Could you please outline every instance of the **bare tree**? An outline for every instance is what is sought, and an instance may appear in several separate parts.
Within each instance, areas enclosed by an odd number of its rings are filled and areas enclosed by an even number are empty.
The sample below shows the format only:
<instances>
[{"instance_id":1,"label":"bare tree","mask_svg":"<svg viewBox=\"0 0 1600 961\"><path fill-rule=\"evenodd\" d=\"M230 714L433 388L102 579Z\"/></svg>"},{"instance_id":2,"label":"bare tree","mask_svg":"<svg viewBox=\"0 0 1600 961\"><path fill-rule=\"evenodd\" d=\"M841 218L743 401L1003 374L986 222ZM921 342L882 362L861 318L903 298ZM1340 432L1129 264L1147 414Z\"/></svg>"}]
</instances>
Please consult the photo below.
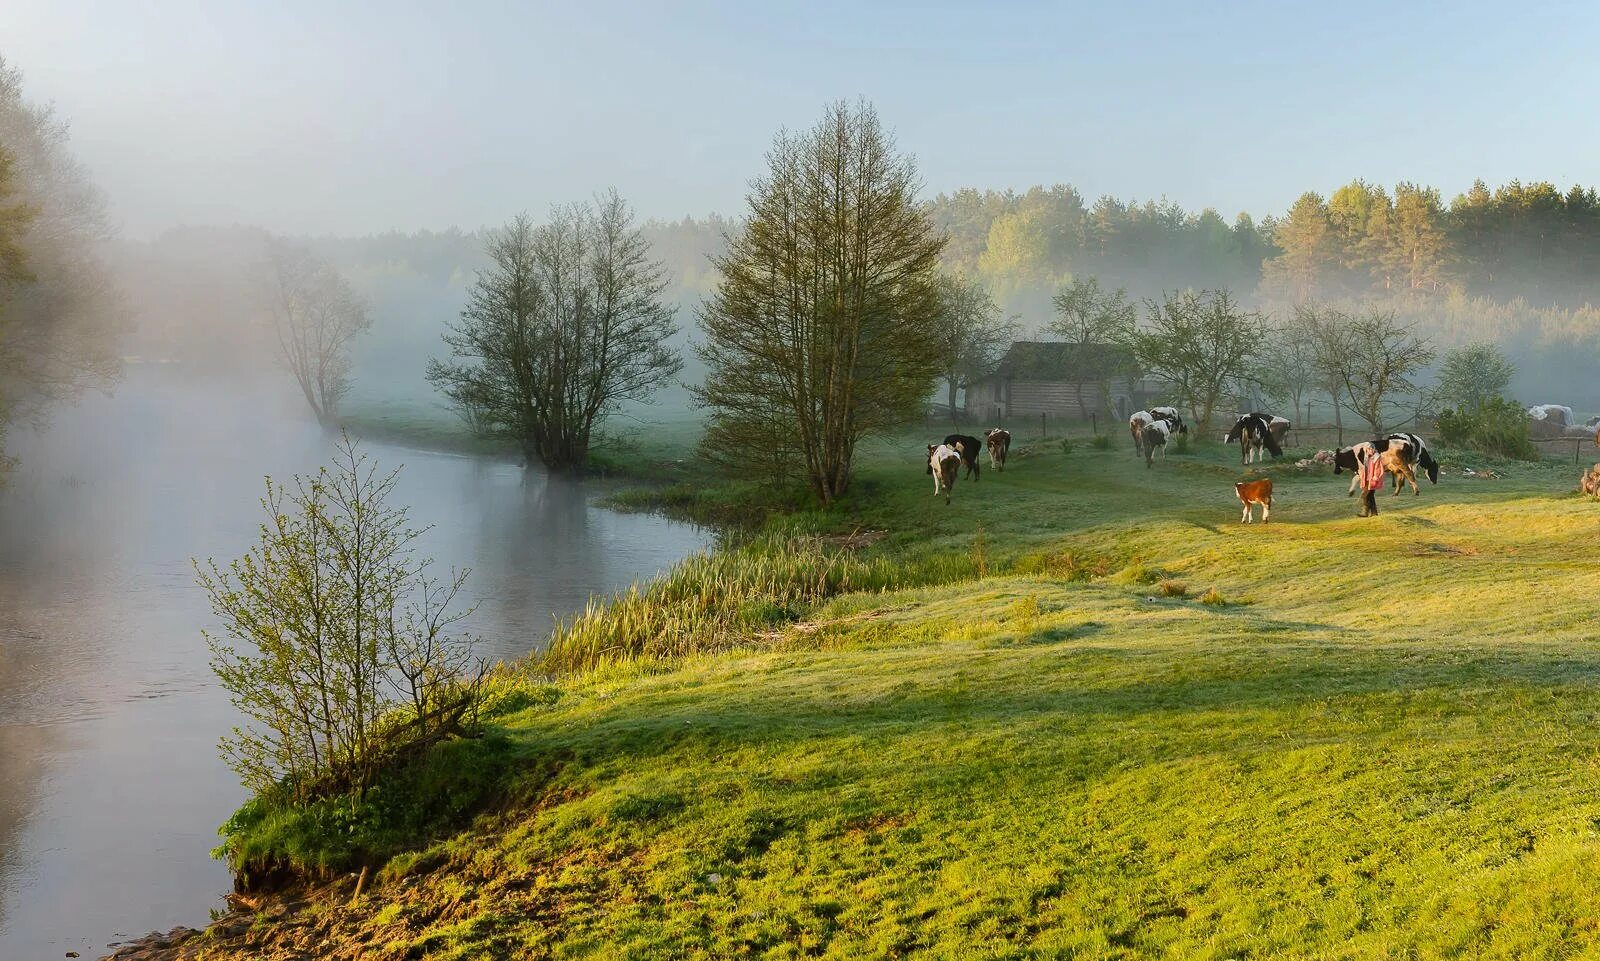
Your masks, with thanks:
<instances>
[{"instance_id":1,"label":"bare tree","mask_svg":"<svg viewBox=\"0 0 1600 961\"><path fill-rule=\"evenodd\" d=\"M333 267L302 246L275 239L268 245L269 310L283 363L294 376L310 409L321 424L333 423L340 401L350 389L350 348L356 337L372 325L364 302Z\"/></svg>"},{"instance_id":2,"label":"bare tree","mask_svg":"<svg viewBox=\"0 0 1600 961\"><path fill-rule=\"evenodd\" d=\"M1300 315L1313 329L1315 363L1335 400L1336 419L1341 405L1345 403L1377 433L1383 433L1386 423L1385 406L1399 394L1416 394L1419 388L1411 379L1433 360L1434 348L1396 320L1395 313L1373 309L1358 317L1333 308L1307 308Z\"/></svg>"},{"instance_id":3,"label":"bare tree","mask_svg":"<svg viewBox=\"0 0 1600 961\"><path fill-rule=\"evenodd\" d=\"M1264 344L1264 323L1260 313L1240 310L1226 290L1168 295L1162 302L1148 301L1146 325L1130 334L1128 343L1142 370L1167 384L1195 416L1197 430L1206 435L1217 407L1230 388L1258 383L1257 361Z\"/></svg>"},{"instance_id":4,"label":"bare tree","mask_svg":"<svg viewBox=\"0 0 1600 961\"><path fill-rule=\"evenodd\" d=\"M482 432L517 441L531 464L535 459L554 471L578 468L585 462L595 427L624 402L644 399L681 369L681 357L666 343L676 330L672 309L663 302L664 269L648 256L648 246L624 201L612 190L591 204L554 208L548 223L538 227L524 215L490 236L486 248L494 266L480 274L459 320L445 337L453 358L428 364L427 378L466 413Z\"/></svg>"},{"instance_id":5,"label":"bare tree","mask_svg":"<svg viewBox=\"0 0 1600 961\"><path fill-rule=\"evenodd\" d=\"M941 369L947 342L930 319L940 311L935 268L944 243L917 197L914 161L898 152L870 105L832 104L816 127L802 134L779 134L768 154L769 173L751 186L748 218L726 255L715 259L724 279L699 314L706 338L699 351L709 370L696 396L712 413L703 448L710 456L747 470L802 478L823 505L835 501L849 487L854 447L867 432L903 422L923 408Z\"/></svg>"},{"instance_id":6,"label":"bare tree","mask_svg":"<svg viewBox=\"0 0 1600 961\"><path fill-rule=\"evenodd\" d=\"M1304 426L1309 420L1309 405L1303 421L1301 411L1307 394L1323 384L1317 367L1315 331L1301 318L1305 308L1296 306L1293 320L1269 330L1270 342L1264 350L1265 387L1274 398L1288 401L1293 412L1292 420Z\"/></svg>"},{"instance_id":7,"label":"bare tree","mask_svg":"<svg viewBox=\"0 0 1600 961\"><path fill-rule=\"evenodd\" d=\"M1094 383L1098 390L1097 406L1110 412L1110 377L1127 372L1127 364L1120 350L1136 326L1137 308L1128 298L1123 287L1109 292L1102 289L1097 277L1077 277L1053 297L1056 318L1045 330L1079 346L1075 359L1078 369L1070 372L1076 387L1076 400L1080 411L1086 409L1083 400L1083 384Z\"/></svg>"},{"instance_id":8,"label":"bare tree","mask_svg":"<svg viewBox=\"0 0 1600 961\"><path fill-rule=\"evenodd\" d=\"M967 388L971 382L992 372L1000 357L1016 337L1018 329L1015 318L1007 318L979 282L951 276L940 276L939 281L939 320L946 343L942 356L944 369L940 373L946 385L948 411L952 422L957 420L957 392Z\"/></svg>"}]
</instances>

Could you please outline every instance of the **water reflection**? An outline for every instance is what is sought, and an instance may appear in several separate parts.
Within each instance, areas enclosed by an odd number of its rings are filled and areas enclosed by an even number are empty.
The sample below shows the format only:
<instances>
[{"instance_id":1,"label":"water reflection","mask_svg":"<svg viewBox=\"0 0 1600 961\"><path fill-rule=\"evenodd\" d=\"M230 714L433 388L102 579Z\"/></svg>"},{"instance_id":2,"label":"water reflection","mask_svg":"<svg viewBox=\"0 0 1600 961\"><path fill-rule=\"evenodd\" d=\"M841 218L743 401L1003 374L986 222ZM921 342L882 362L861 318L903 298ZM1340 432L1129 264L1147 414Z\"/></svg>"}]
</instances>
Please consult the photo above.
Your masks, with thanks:
<instances>
[{"instance_id":1,"label":"water reflection","mask_svg":"<svg viewBox=\"0 0 1600 961\"><path fill-rule=\"evenodd\" d=\"M212 682L199 629L211 621L203 596L193 585L189 557L235 557L248 546L260 517L261 476L309 471L326 458L330 439L314 426L238 388L136 373L112 397L91 396L40 432L15 436L20 463L0 497L0 958L60 957L69 949L88 955L112 940L179 923L200 924L227 880L223 867L209 858L215 827L240 800L239 788L215 755L214 743L236 720L224 694ZM382 465L405 464L396 494L418 524L431 525L420 546L442 565L473 568L469 590L480 606L468 625L493 658L521 656L556 616L580 608L591 593L616 589L706 544L706 534L652 516L616 514L591 507L592 487L524 472L513 464L368 445Z\"/></svg>"}]
</instances>

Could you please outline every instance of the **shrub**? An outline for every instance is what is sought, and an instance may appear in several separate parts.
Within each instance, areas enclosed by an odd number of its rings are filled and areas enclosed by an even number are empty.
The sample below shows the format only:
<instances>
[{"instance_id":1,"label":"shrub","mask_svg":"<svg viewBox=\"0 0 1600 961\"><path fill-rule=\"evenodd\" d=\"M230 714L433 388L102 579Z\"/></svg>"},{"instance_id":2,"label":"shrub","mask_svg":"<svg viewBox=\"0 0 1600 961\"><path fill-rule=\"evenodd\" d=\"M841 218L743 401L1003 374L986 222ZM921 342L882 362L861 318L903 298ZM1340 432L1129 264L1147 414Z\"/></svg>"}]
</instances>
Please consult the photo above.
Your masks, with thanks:
<instances>
[{"instance_id":1,"label":"shrub","mask_svg":"<svg viewBox=\"0 0 1600 961\"><path fill-rule=\"evenodd\" d=\"M1167 580L1162 582L1158 585L1161 595L1168 597L1185 597L1188 593L1188 588L1183 583Z\"/></svg>"},{"instance_id":2,"label":"shrub","mask_svg":"<svg viewBox=\"0 0 1600 961\"><path fill-rule=\"evenodd\" d=\"M1475 408L1462 407L1442 412L1437 421L1440 440L1448 446L1467 448L1491 456L1528 460L1540 460L1540 453L1528 436L1528 415L1518 402L1500 397L1483 401Z\"/></svg>"},{"instance_id":3,"label":"shrub","mask_svg":"<svg viewBox=\"0 0 1600 961\"><path fill-rule=\"evenodd\" d=\"M1200 598L1200 603L1210 606L1224 606L1228 603L1226 599L1217 588L1213 586Z\"/></svg>"},{"instance_id":4,"label":"shrub","mask_svg":"<svg viewBox=\"0 0 1600 961\"><path fill-rule=\"evenodd\" d=\"M1075 445L1070 438L1063 437L1060 442L1060 450L1063 455L1070 455L1074 449Z\"/></svg>"},{"instance_id":5,"label":"shrub","mask_svg":"<svg viewBox=\"0 0 1600 961\"><path fill-rule=\"evenodd\" d=\"M249 723L221 741L222 757L256 795L303 804L344 793L360 799L379 768L475 725L484 669L472 663L470 639L451 630L469 611L455 608L467 574L454 572L442 582L428 575L430 562L411 553L418 531L410 527L406 509L387 504L399 472L381 473L346 435L332 466L283 486L268 479L262 504L267 515L255 547L223 569L215 561L195 562L197 578L223 628L223 636L205 635L213 669Z\"/></svg>"},{"instance_id":6,"label":"shrub","mask_svg":"<svg viewBox=\"0 0 1600 961\"><path fill-rule=\"evenodd\" d=\"M1098 450L1109 450L1112 446L1112 439L1107 435L1095 435L1091 442L1092 447Z\"/></svg>"},{"instance_id":7,"label":"shrub","mask_svg":"<svg viewBox=\"0 0 1600 961\"><path fill-rule=\"evenodd\" d=\"M1177 454L1185 454L1189 453L1189 436L1186 434L1178 434L1173 445L1172 453Z\"/></svg>"}]
</instances>

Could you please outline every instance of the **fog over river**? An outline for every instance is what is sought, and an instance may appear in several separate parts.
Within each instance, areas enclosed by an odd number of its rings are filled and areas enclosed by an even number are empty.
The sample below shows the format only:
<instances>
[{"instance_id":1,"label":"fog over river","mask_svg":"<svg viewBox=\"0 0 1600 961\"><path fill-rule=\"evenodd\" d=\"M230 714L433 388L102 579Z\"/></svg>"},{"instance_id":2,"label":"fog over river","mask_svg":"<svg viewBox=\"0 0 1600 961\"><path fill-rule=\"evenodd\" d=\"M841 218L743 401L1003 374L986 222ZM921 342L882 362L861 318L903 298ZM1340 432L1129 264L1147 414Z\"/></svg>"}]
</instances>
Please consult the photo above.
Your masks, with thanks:
<instances>
[{"instance_id":1,"label":"fog over river","mask_svg":"<svg viewBox=\"0 0 1600 961\"><path fill-rule=\"evenodd\" d=\"M60 958L69 950L94 958L111 942L180 923L201 926L230 882L225 867L209 857L218 827L244 795L217 755L216 742L237 717L210 672L200 629L214 624L205 597L194 584L190 557L232 559L249 547L261 518L262 475L284 479L325 462L334 440L302 416L278 390L196 381L181 370L133 367L112 395L90 394L37 429L16 428L6 448L20 459L0 494L0 959ZM553 616L579 609L588 597L654 573L707 543L707 533L653 516L620 514L593 506L599 487L545 479L510 462L451 456L370 443L363 446L383 466L404 466L395 496L418 525L431 525L420 551L440 565L473 568L466 595L480 606L465 627L483 638L483 653L496 658L520 656L550 628Z\"/></svg>"}]
</instances>

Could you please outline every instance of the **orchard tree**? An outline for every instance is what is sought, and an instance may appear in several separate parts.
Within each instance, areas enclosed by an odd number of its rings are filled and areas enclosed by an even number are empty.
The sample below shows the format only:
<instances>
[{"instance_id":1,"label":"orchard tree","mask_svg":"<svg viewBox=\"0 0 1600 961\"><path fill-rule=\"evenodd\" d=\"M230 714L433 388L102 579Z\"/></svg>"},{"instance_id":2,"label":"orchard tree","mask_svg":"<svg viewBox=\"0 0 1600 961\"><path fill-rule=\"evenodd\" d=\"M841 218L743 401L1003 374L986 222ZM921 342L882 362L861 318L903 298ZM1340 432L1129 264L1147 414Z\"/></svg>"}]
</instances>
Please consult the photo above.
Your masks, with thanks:
<instances>
[{"instance_id":1,"label":"orchard tree","mask_svg":"<svg viewBox=\"0 0 1600 961\"><path fill-rule=\"evenodd\" d=\"M1082 396L1084 383L1094 383L1098 389L1097 406L1110 410L1109 377L1125 372L1117 358L1136 325L1137 309L1122 288L1111 291L1103 290L1096 276L1075 277L1070 284L1057 292L1052 301L1056 318L1044 330L1080 347L1075 356L1080 369L1068 373L1074 380L1079 411L1087 409ZM1116 351L1104 349L1112 344L1118 346Z\"/></svg>"},{"instance_id":2,"label":"orchard tree","mask_svg":"<svg viewBox=\"0 0 1600 961\"><path fill-rule=\"evenodd\" d=\"M480 273L459 319L445 336L452 358L429 362L426 378L454 402L481 433L511 439L520 446L530 464L537 461L554 471L576 470L584 464L597 426L625 402L645 399L681 370L681 357L666 343L676 331L673 311L661 298L666 285L664 268L650 258L648 244L634 224L632 212L614 190L590 204L556 207L542 226L521 215L488 238L486 249L493 266Z\"/></svg>"},{"instance_id":3,"label":"orchard tree","mask_svg":"<svg viewBox=\"0 0 1600 961\"><path fill-rule=\"evenodd\" d=\"M1386 429L1386 407L1399 395L1417 393L1413 378L1431 362L1435 353L1429 344L1397 321L1394 313L1375 309L1355 316L1333 308L1308 308L1304 315L1313 328L1315 363L1335 402L1336 420L1341 404L1345 404L1380 434ZM1342 444L1342 421L1337 421Z\"/></svg>"},{"instance_id":4,"label":"orchard tree","mask_svg":"<svg viewBox=\"0 0 1600 961\"><path fill-rule=\"evenodd\" d=\"M725 255L715 259L723 280L699 314L706 338L698 350L709 371L695 395L711 416L702 449L715 460L772 476L801 478L821 504L833 503L848 489L855 446L867 432L896 425L921 412L942 369L949 342L935 322L941 307L935 268L944 243L918 199L914 160L899 152L870 105L837 102L809 132L779 134L768 154L768 172L751 186L747 219Z\"/></svg>"},{"instance_id":5,"label":"orchard tree","mask_svg":"<svg viewBox=\"0 0 1600 961\"><path fill-rule=\"evenodd\" d=\"M942 362L941 377L945 382L947 393L947 407L952 422L957 419L957 392L965 389L974 381L991 373L998 361L1017 335L1018 327L1013 318L1007 318L979 282L946 275L938 280L939 308L937 315L946 344L941 354Z\"/></svg>"},{"instance_id":6,"label":"orchard tree","mask_svg":"<svg viewBox=\"0 0 1600 961\"><path fill-rule=\"evenodd\" d=\"M1258 369L1265 338L1265 326L1260 313L1240 309L1226 290L1178 293L1159 301L1147 301L1146 323L1129 335L1128 343L1142 371L1166 383L1195 416L1197 430L1204 436L1209 430L1217 406L1230 391L1240 385L1259 383Z\"/></svg>"}]
</instances>

